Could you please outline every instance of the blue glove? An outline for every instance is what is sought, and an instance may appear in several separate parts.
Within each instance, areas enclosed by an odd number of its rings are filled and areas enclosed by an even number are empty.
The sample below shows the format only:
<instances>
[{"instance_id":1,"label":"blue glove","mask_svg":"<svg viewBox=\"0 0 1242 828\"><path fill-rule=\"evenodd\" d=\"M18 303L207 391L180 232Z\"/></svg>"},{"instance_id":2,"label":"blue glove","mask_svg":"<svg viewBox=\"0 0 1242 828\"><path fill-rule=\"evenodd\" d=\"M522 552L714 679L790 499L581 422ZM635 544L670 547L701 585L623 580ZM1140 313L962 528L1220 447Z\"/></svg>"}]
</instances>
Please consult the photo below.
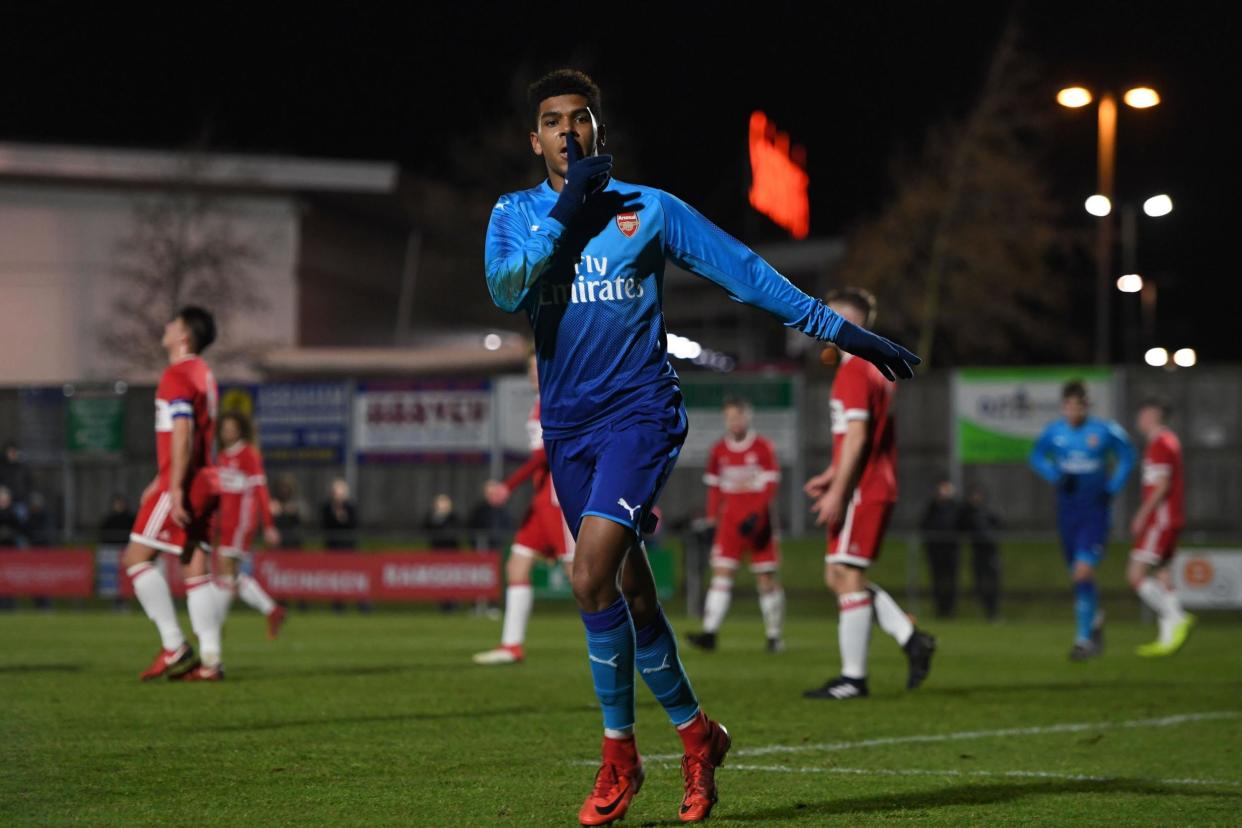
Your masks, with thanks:
<instances>
[{"instance_id":1,"label":"blue glove","mask_svg":"<svg viewBox=\"0 0 1242 828\"><path fill-rule=\"evenodd\" d=\"M567 135L568 166L565 183L557 201L548 215L567 228L586 202L589 196L601 190L606 186L613 163L613 157L609 155L600 155L583 158L581 149L573 135Z\"/></svg>"},{"instance_id":2,"label":"blue glove","mask_svg":"<svg viewBox=\"0 0 1242 828\"><path fill-rule=\"evenodd\" d=\"M832 341L843 351L861 357L874 364L888 380L893 381L898 377L908 379L913 377L912 365L921 364L921 359L909 350L846 320L842 320L841 325Z\"/></svg>"}]
</instances>

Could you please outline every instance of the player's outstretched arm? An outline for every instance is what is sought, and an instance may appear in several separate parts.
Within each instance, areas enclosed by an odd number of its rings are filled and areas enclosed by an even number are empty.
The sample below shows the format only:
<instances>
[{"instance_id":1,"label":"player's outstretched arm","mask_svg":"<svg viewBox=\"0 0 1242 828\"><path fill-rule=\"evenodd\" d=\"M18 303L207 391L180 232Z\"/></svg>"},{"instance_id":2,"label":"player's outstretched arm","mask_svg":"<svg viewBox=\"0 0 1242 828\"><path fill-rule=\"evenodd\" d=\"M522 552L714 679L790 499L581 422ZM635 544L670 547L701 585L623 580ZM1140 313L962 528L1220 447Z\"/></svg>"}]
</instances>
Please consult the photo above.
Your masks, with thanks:
<instances>
[{"instance_id":1,"label":"player's outstretched arm","mask_svg":"<svg viewBox=\"0 0 1242 828\"><path fill-rule=\"evenodd\" d=\"M843 350L872 362L888 380L913 377L912 366L921 363L919 357L903 347L847 321L818 300L805 294L754 252L719 228L680 199L661 191L660 198L664 221L664 239L667 254L679 265L722 286L733 300L767 310L788 327L793 327L819 340L833 342Z\"/></svg>"},{"instance_id":2,"label":"player's outstretched arm","mask_svg":"<svg viewBox=\"0 0 1242 828\"><path fill-rule=\"evenodd\" d=\"M548 467L547 455L545 448L539 448L532 451L531 456L502 483L506 490L510 493L539 471L546 471Z\"/></svg>"},{"instance_id":3,"label":"player's outstretched arm","mask_svg":"<svg viewBox=\"0 0 1242 828\"><path fill-rule=\"evenodd\" d=\"M902 346L869 330L842 319L840 328L831 340L843 351L861 357L874 364L888 380L894 381L898 378L913 378L913 366L921 363L921 358Z\"/></svg>"},{"instance_id":4,"label":"player's outstretched arm","mask_svg":"<svg viewBox=\"0 0 1242 828\"><path fill-rule=\"evenodd\" d=\"M576 141L571 139L567 143L569 166L565 183L560 195L548 216L532 228L507 198L501 198L493 208L485 243L486 280L493 302L501 309L511 313L521 308L530 291L553 262L557 246L566 228L575 218L590 196L606 185L612 168L612 157L608 155L583 157Z\"/></svg>"}]
</instances>

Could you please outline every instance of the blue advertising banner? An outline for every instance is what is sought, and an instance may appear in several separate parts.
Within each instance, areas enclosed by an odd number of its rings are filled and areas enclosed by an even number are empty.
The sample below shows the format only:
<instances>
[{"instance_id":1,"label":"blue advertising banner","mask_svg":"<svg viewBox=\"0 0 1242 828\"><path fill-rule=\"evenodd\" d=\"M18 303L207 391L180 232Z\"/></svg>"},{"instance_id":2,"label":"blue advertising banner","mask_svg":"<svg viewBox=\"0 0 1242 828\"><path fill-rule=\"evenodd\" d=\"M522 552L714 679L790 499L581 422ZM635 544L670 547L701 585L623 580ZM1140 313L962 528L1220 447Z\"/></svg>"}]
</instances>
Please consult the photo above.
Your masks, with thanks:
<instances>
[{"instance_id":1,"label":"blue advertising banner","mask_svg":"<svg viewBox=\"0 0 1242 828\"><path fill-rule=\"evenodd\" d=\"M339 382L307 383L288 382L257 385L226 385L221 387L220 412L240 411L251 416L255 422L259 445L267 464L340 464L344 461L350 412L350 386Z\"/></svg>"}]
</instances>

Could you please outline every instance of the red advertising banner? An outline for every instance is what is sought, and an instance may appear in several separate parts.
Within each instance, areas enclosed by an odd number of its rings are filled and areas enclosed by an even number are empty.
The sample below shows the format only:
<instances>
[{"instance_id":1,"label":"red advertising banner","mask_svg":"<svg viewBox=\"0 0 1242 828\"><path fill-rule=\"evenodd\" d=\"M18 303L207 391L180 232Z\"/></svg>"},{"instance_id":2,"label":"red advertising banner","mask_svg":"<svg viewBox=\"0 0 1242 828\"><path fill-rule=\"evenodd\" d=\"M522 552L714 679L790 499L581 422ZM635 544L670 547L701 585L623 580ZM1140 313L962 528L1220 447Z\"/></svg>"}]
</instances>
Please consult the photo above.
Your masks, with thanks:
<instances>
[{"instance_id":1,"label":"red advertising banner","mask_svg":"<svg viewBox=\"0 0 1242 828\"><path fill-rule=\"evenodd\" d=\"M499 599L501 592L500 555L494 552L436 553L428 552L390 553L311 553L276 551L256 553L252 573L272 596L279 599L369 600L401 602L451 600ZM184 597L186 590L177 556L162 554L157 559L175 597ZM119 595L133 598L132 581L122 572L119 577ZM3 577L0 573L0 595L58 595L71 593L37 592L4 593ZM86 567L86 591L75 595L90 595L92 567ZM38 557L48 553L18 553Z\"/></svg>"},{"instance_id":2,"label":"red advertising banner","mask_svg":"<svg viewBox=\"0 0 1242 828\"><path fill-rule=\"evenodd\" d=\"M186 594L186 589L183 577L181 564L178 555L163 553L157 555L153 562L160 569L168 583L174 598L184 598ZM134 598L132 581L122 566L118 576L118 593L120 597L129 598Z\"/></svg>"},{"instance_id":3,"label":"red advertising banner","mask_svg":"<svg viewBox=\"0 0 1242 828\"><path fill-rule=\"evenodd\" d=\"M501 593L500 556L494 552L437 553L424 552L367 554L277 552L256 554L253 575L275 598L398 601L499 599Z\"/></svg>"},{"instance_id":4,"label":"red advertising banner","mask_svg":"<svg viewBox=\"0 0 1242 828\"><path fill-rule=\"evenodd\" d=\"M0 550L0 597L90 597L94 589L94 552L89 550L42 549L37 551L23 550Z\"/></svg>"}]
</instances>

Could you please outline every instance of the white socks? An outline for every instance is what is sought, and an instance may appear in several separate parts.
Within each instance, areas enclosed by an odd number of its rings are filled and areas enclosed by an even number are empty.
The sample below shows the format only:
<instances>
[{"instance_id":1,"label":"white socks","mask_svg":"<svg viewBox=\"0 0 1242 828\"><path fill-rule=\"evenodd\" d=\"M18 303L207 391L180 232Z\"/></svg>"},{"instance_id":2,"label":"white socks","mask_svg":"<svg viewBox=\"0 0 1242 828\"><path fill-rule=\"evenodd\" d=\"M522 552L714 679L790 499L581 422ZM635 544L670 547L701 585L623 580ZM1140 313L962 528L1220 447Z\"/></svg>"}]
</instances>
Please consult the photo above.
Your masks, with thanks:
<instances>
[{"instance_id":1,"label":"white socks","mask_svg":"<svg viewBox=\"0 0 1242 828\"><path fill-rule=\"evenodd\" d=\"M237 580L238 589L237 593L242 601L265 616L269 615L276 607L276 603L252 575L240 574Z\"/></svg>"},{"instance_id":2,"label":"white socks","mask_svg":"<svg viewBox=\"0 0 1242 828\"><path fill-rule=\"evenodd\" d=\"M221 655L221 630L223 619L216 591L208 575L187 578L187 604L192 628L198 638L200 647L200 657L204 666L209 668L219 666Z\"/></svg>"},{"instance_id":3,"label":"white socks","mask_svg":"<svg viewBox=\"0 0 1242 828\"><path fill-rule=\"evenodd\" d=\"M714 575L711 580L704 607L703 624L704 633L715 634L720 629L731 605L733 580L730 576ZM779 586L768 592L759 592L758 597L767 638L779 639L782 633L785 603L785 593Z\"/></svg>"},{"instance_id":4,"label":"white socks","mask_svg":"<svg viewBox=\"0 0 1242 828\"><path fill-rule=\"evenodd\" d=\"M1140 584L1137 590L1138 595L1144 602L1158 616L1159 640L1162 644L1171 642L1174 627L1184 619L1184 613L1175 592L1167 589L1153 577L1147 577Z\"/></svg>"},{"instance_id":5,"label":"white socks","mask_svg":"<svg viewBox=\"0 0 1242 828\"><path fill-rule=\"evenodd\" d=\"M912 635L914 630L913 624L905 613L887 592L874 584L869 584L868 589L872 595L873 604L877 623L882 630L894 638L898 644L904 647Z\"/></svg>"},{"instance_id":6,"label":"white socks","mask_svg":"<svg viewBox=\"0 0 1242 828\"><path fill-rule=\"evenodd\" d=\"M703 626L704 631L708 633L716 633L722 624L730 605L733 581L730 577L715 575L711 580L704 607Z\"/></svg>"},{"instance_id":7,"label":"white socks","mask_svg":"<svg viewBox=\"0 0 1242 828\"><path fill-rule=\"evenodd\" d=\"M770 639L781 639L784 616L785 604L785 594L782 588L778 586L770 592L759 592L759 602L764 622L766 635Z\"/></svg>"},{"instance_id":8,"label":"white socks","mask_svg":"<svg viewBox=\"0 0 1242 828\"><path fill-rule=\"evenodd\" d=\"M844 677L858 680L865 679L867 674L867 660L872 614L872 594L866 590L839 596L839 644L842 662L842 673Z\"/></svg>"},{"instance_id":9,"label":"white socks","mask_svg":"<svg viewBox=\"0 0 1242 828\"><path fill-rule=\"evenodd\" d=\"M214 578L211 583L212 592L220 622L222 626L229 612L236 588L235 579L231 576L219 576Z\"/></svg>"},{"instance_id":10,"label":"white socks","mask_svg":"<svg viewBox=\"0 0 1242 828\"><path fill-rule=\"evenodd\" d=\"M160 635L163 649L171 651L179 648L186 642L178 622L169 586L160 570L151 561L128 567L127 573L131 578L135 595L146 614L156 625Z\"/></svg>"},{"instance_id":11,"label":"white socks","mask_svg":"<svg viewBox=\"0 0 1242 828\"><path fill-rule=\"evenodd\" d=\"M504 618L502 628L502 646L520 646L524 643L527 625L531 614L533 602L533 590L530 584L511 584L506 588Z\"/></svg>"}]
</instances>

